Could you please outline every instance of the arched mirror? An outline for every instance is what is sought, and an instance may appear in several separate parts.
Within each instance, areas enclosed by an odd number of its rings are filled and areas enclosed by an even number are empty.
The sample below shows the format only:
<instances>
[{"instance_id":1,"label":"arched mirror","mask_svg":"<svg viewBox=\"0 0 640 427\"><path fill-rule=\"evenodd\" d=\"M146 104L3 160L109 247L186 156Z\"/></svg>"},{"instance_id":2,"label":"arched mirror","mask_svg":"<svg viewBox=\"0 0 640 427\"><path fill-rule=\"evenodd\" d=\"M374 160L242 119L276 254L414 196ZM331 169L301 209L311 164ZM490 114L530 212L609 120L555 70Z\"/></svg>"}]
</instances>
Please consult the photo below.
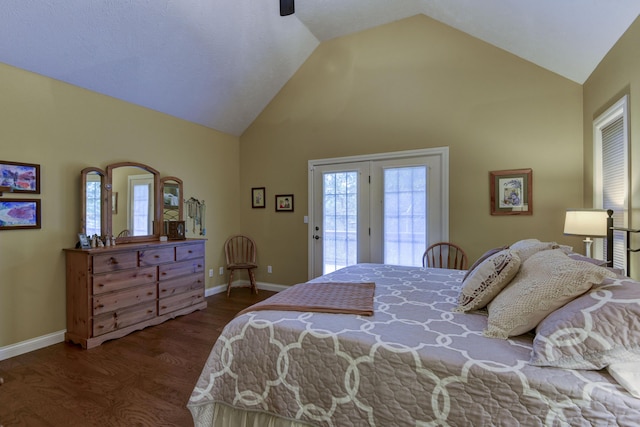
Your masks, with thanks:
<instances>
[{"instance_id":1,"label":"arched mirror","mask_svg":"<svg viewBox=\"0 0 640 427\"><path fill-rule=\"evenodd\" d=\"M183 181L176 177L168 176L170 177L164 177L160 180L162 192L163 213L162 218L163 221L179 221L183 220Z\"/></svg>"},{"instance_id":2,"label":"arched mirror","mask_svg":"<svg viewBox=\"0 0 640 427\"><path fill-rule=\"evenodd\" d=\"M82 216L81 225L81 232L89 236L96 234L101 236L106 229L105 226L106 220L105 215L106 209L104 209L105 203L105 193L104 189L106 173L101 169L93 167L88 167L81 171Z\"/></svg>"},{"instance_id":3,"label":"arched mirror","mask_svg":"<svg viewBox=\"0 0 640 427\"><path fill-rule=\"evenodd\" d=\"M152 240L160 236L161 212L161 199L158 195L160 187L160 180L158 171L147 165L131 162L122 162L106 166L107 180L106 184L107 192L107 215L106 234L116 237L118 243L136 241Z\"/></svg>"}]
</instances>

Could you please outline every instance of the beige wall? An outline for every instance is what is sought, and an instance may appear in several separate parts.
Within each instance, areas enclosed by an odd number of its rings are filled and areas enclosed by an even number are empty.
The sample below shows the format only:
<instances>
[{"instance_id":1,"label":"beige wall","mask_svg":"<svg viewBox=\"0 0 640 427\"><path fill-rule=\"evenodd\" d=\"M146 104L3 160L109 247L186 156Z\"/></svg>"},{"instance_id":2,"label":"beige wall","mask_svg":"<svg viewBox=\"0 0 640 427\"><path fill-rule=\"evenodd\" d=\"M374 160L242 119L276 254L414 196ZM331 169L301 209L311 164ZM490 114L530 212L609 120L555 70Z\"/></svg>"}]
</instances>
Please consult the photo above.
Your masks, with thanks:
<instances>
[{"instance_id":1,"label":"beige wall","mask_svg":"<svg viewBox=\"0 0 640 427\"><path fill-rule=\"evenodd\" d=\"M109 162L134 161L150 165L164 175L174 175L184 180L185 197L204 199L207 205L207 269L223 265L222 244L229 233L239 230L239 143L237 138L31 73L0 64L0 160L41 164L41 194L35 197L42 199L42 228L38 230L0 231L0 347L30 339L65 329L65 269L63 248L74 246L80 224L80 170L87 166L105 167ZM217 285L225 280L216 274L207 286Z\"/></svg>"},{"instance_id":2,"label":"beige wall","mask_svg":"<svg viewBox=\"0 0 640 427\"><path fill-rule=\"evenodd\" d=\"M591 206L592 202L593 162L593 121L601 114L624 95L629 95L630 177L631 186L630 191L630 228L640 228L640 160L640 142L636 136L640 134L640 56L639 52L640 40L640 17L631 26L601 62L584 85L584 117L583 121L584 133L584 168L585 172L584 189L586 206ZM640 278L640 255L631 254L631 273L634 278ZM640 238L635 234L632 238L632 247L640 247Z\"/></svg>"},{"instance_id":3,"label":"beige wall","mask_svg":"<svg viewBox=\"0 0 640 427\"><path fill-rule=\"evenodd\" d=\"M473 261L488 248L530 237L557 241L582 247L580 240L567 238L562 235L565 208L582 206L582 89L579 85L419 14L408 19L321 44L241 138L241 169L242 219L243 229L258 241L260 269L257 276L260 281L291 284L307 280L307 225L302 222L307 212L307 160L443 146L450 146L450 239L465 247ZM497 217L489 214L489 170L533 168L534 216ZM273 195L295 193L295 213L274 213ZM250 209L250 187L266 186L268 209ZM273 274L266 274L266 264L273 265Z\"/></svg>"}]
</instances>

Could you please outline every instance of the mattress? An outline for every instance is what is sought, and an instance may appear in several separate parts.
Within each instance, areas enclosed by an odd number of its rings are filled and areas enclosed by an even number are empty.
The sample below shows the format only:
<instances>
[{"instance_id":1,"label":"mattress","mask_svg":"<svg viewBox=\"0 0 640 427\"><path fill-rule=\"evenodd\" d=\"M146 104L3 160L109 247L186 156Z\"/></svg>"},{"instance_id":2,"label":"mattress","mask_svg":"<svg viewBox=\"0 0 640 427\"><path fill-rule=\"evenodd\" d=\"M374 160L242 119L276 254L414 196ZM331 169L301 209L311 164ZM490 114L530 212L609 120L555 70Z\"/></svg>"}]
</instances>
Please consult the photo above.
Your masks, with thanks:
<instances>
[{"instance_id":1,"label":"mattress","mask_svg":"<svg viewBox=\"0 0 640 427\"><path fill-rule=\"evenodd\" d=\"M482 313L456 313L451 310L456 306L464 271L360 263L320 277L310 282L375 282L374 314L370 316L314 312L278 311L250 311L237 317L227 325L212 350L188 403L196 425L214 425L216 414L225 408L268 415L276 419L293 421L299 425L334 426L400 426L463 425L580 426L637 426L640 419L640 400L631 396L605 370L595 371L530 366L533 333L504 340L484 337L481 332L487 327L487 317Z\"/></svg>"}]
</instances>

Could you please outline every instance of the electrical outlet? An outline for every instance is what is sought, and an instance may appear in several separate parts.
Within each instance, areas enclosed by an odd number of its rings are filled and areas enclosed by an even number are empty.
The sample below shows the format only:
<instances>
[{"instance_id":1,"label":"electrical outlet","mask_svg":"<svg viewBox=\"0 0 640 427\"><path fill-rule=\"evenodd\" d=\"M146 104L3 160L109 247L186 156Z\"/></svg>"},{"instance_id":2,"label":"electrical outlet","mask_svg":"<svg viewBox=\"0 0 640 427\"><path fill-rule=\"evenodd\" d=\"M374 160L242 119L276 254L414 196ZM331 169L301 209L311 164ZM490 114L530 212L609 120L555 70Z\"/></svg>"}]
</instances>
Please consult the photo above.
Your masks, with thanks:
<instances>
[{"instance_id":1,"label":"electrical outlet","mask_svg":"<svg viewBox=\"0 0 640 427\"><path fill-rule=\"evenodd\" d=\"M224 267L219 267L219 275L223 275L224 273Z\"/></svg>"},{"instance_id":2,"label":"electrical outlet","mask_svg":"<svg viewBox=\"0 0 640 427\"><path fill-rule=\"evenodd\" d=\"M270 265L267 266L267 271L268 273L272 273L272 266Z\"/></svg>"},{"instance_id":3,"label":"electrical outlet","mask_svg":"<svg viewBox=\"0 0 640 427\"><path fill-rule=\"evenodd\" d=\"M213 273L214 271L215 270L211 269L209 271L209 277L213 277Z\"/></svg>"}]
</instances>

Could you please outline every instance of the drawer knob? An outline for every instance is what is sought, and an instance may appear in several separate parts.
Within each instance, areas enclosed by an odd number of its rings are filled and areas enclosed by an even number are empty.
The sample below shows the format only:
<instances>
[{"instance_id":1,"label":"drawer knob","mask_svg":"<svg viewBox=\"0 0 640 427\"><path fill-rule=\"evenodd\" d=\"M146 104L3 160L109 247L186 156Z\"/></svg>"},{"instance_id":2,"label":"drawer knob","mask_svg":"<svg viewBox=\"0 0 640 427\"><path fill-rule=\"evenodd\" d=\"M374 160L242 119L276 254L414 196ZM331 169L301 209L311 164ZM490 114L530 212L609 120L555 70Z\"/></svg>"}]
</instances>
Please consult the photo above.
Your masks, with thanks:
<instances>
[{"instance_id":1,"label":"drawer knob","mask_svg":"<svg viewBox=\"0 0 640 427\"><path fill-rule=\"evenodd\" d=\"M112 257L109 259L110 263L111 264L118 264L118 261L113 257Z\"/></svg>"},{"instance_id":2,"label":"drawer knob","mask_svg":"<svg viewBox=\"0 0 640 427\"><path fill-rule=\"evenodd\" d=\"M99 304L98 303L97 308L104 308L104 305L103 304Z\"/></svg>"}]
</instances>

